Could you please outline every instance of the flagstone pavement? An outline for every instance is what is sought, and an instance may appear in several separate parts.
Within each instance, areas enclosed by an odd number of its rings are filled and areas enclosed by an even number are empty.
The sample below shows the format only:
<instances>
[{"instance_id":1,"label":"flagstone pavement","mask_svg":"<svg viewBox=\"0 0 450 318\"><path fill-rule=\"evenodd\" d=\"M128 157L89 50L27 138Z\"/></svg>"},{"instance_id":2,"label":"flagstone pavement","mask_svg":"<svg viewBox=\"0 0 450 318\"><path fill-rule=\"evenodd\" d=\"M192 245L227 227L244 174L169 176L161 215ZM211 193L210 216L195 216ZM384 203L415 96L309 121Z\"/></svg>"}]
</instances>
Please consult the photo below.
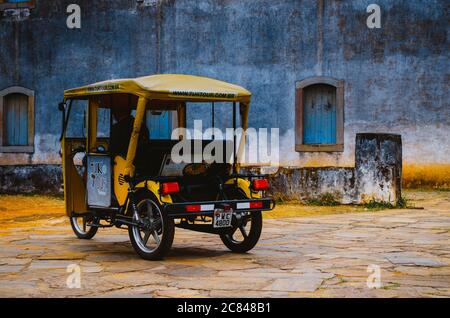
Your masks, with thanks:
<instances>
[{"instance_id":1,"label":"flagstone pavement","mask_svg":"<svg viewBox=\"0 0 450 318\"><path fill-rule=\"evenodd\" d=\"M142 260L133 251L126 231L115 229L101 229L92 240L77 240L73 234L67 218L58 215L47 218L15 220L13 224L0 229L0 297L220 297L450 297L450 193L424 193L416 195L416 205L421 205L425 209L402 209L288 218L265 219L262 236L257 246L247 254L231 254L216 236L177 229L172 250L165 260L153 262ZM67 282L74 268L74 263L80 270L80 288L69 288Z\"/></svg>"}]
</instances>

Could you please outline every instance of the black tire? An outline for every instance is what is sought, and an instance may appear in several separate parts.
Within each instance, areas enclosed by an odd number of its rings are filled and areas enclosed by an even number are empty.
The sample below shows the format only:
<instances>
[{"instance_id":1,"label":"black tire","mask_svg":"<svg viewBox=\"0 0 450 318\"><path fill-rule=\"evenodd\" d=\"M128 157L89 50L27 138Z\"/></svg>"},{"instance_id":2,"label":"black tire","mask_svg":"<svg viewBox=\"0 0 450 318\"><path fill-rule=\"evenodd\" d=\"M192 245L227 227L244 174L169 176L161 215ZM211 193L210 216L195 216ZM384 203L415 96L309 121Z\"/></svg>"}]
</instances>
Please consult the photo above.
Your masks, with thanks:
<instances>
[{"instance_id":1,"label":"black tire","mask_svg":"<svg viewBox=\"0 0 450 318\"><path fill-rule=\"evenodd\" d=\"M235 225L232 230L226 233L221 234L220 237L225 246L233 252L238 253L244 253L252 249L257 243L260 237L262 230L262 226L263 224L261 211L250 212L247 218L247 225L249 220L251 222L249 231L245 230L248 236L244 236L244 235L240 227ZM240 231L243 238L242 240L237 240L235 237L237 231Z\"/></svg>"},{"instance_id":2,"label":"black tire","mask_svg":"<svg viewBox=\"0 0 450 318\"><path fill-rule=\"evenodd\" d=\"M79 216L74 216L70 217L70 222L72 229L76 236L80 239L89 239L93 238L96 234L98 230L98 227L90 226L87 225L90 224L95 223L93 216L88 214L89 215ZM79 222L80 218L82 223L81 225L77 222Z\"/></svg>"},{"instance_id":3,"label":"black tire","mask_svg":"<svg viewBox=\"0 0 450 318\"><path fill-rule=\"evenodd\" d=\"M129 235L132 246L138 255L144 259L149 260L161 260L169 251L173 242L175 229L174 220L163 213L160 206L155 198L150 193L145 193L138 196L136 205L143 222L147 224L147 229L136 226L128 226ZM148 246L150 238L152 236L152 241L155 241L155 246Z\"/></svg>"}]
</instances>

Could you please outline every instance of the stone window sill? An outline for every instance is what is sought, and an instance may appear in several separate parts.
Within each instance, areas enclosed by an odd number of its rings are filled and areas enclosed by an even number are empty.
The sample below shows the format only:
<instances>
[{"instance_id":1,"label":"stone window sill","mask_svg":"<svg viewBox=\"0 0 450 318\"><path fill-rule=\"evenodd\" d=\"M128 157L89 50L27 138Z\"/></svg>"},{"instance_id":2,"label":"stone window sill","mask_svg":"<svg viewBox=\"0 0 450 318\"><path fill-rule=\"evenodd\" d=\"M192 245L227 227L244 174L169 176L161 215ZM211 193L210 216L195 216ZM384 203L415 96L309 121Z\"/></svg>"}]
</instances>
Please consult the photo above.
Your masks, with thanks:
<instances>
[{"instance_id":1,"label":"stone window sill","mask_svg":"<svg viewBox=\"0 0 450 318\"><path fill-rule=\"evenodd\" d=\"M34 153L34 146L0 146L0 153Z\"/></svg>"},{"instance_id":2,"label":"stone window sill","mask_svg":"<svg viewBox=\"0 0 450 318\"><path fill-rule=\"evenodd\" d=\"M306 144L298 144L295 146L295 150L299 152L343 152L344 150L344 145L342 144L318 144L314 145Z\"/></svg>"}]
</instances>

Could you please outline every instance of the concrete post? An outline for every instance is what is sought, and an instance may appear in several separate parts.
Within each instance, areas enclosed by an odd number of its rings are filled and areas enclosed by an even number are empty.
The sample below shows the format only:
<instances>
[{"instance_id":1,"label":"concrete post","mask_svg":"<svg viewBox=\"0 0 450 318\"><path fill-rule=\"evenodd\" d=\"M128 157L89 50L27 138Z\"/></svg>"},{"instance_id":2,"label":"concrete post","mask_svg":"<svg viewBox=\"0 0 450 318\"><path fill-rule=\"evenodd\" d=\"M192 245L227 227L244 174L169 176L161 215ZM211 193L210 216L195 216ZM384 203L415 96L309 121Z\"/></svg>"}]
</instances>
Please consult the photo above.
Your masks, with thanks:
<instances>
[{"instance_id":1,"label":"concrete post","mask_svg":"<svg viewBox=\"0 0 450 318\"><path fill-rule=\"evenodd\" d=\"M356 186L356 199L357 203L366 203L372 200L387 202L397 204L401 197L402 150L402 143L400 135L392 134L364 133L356 134L355 154Z\"/></svg>"}]
</instances>

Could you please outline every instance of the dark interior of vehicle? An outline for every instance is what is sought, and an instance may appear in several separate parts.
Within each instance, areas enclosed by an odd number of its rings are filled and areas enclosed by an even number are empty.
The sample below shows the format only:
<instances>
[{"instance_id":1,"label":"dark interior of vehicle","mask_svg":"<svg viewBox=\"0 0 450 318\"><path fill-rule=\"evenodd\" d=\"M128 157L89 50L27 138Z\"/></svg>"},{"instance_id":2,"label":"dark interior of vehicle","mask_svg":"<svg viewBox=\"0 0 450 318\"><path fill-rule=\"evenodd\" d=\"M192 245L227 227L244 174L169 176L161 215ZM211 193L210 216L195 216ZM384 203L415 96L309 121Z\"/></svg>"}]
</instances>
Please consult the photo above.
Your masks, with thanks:
<instances>
[{"instance_id":1,"label":"dark interior of vehicle","mask_svg":"<svg viewBox=\"0 0 450 318\"><path fill-rule=\"evenodd\" d=\"M175 201L191 201L216 200L219 193L221 185L231 173L232 167L229 160L232 155L232 141L222 140L201 140L201 149L202 153L207 145L214 141L216 150L221 146L223 150L223 156L219 162L210 162L188 163L184 164L182 175L173 178L179 183L180 191L177 195L173 195ZM179 140L151 140L145 145L139 147L135 162L136 170L137 177L156 177L160 175L164 165L169 164L172 148ZM191 147L191 156L193 156L196 141L190 139ZM231 150L227 155L227 149ZM213 150L212 155L216 155Z\"/></svg>"}]
</instances>

